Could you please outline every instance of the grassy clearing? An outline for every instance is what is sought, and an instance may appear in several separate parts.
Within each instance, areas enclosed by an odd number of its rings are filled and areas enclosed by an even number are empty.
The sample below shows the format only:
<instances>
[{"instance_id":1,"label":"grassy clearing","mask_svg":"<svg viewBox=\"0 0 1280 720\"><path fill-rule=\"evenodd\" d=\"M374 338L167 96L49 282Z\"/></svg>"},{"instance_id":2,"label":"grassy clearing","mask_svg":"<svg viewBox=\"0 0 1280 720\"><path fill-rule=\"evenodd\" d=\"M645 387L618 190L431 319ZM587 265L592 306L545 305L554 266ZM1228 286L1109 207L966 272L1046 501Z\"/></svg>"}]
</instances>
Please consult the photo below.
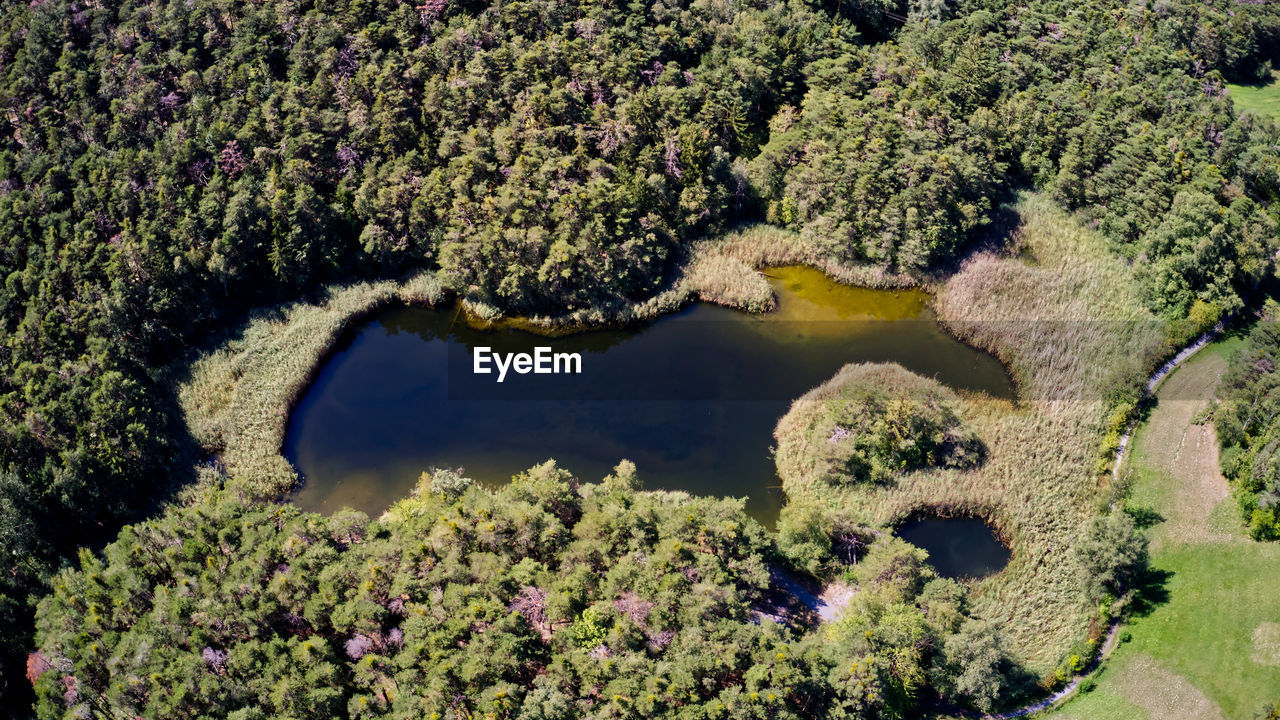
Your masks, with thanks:
<instances>
[{"instance_id":1,"label":"grassy clearing","mask_svg":"<svg viewBox=\"0 0 1280 720\"><path fill-rule=\"evenodd\" d=\"M1268 115L1276 120L1280 120L1280 71L1273 71L1271 80L1266 83L1246 85L1228 84L1229 92L1236 110L1243 113L1248 111Z\"/></svg>"},{"instance_id":2,"label":"grassy clearing","mask_svg":"<svg viewBox=\"0 0 1280 720\"><path fill-rule=\"evenodd\" d=\"M1280 699L1280 668L1256 661L1254 635L1280 614L1275 593L1275 578L1280 576L1280 550L1249 541L1241 535L1238 542L1229 546L1205 543L1168 548L1154 554L1152 565L1157 574L1166 576L1167 601L1154 608L1150 614L1134 619L1128 630L1133 640L1118 647L1096 679L1096 689L1082 694L1052 717L1080 720L1102 720L1114 718L1162 720L1167 717L1199 717L1195 712L1197 694L1205 696L1228 720L1249 720L1267 703ZM1132 666L1152 662L1196 690L1183 695L1188 702L1164 713L1142 702L1142 689L1159 679L1131 673Z\"/></svg>"},{"instance_id":3,"label":"grassy clearing","mask_svg":"<svg viewBox=\"0 0 1280 720\"><path fill-rule=\"evenodd\" d=\"M1234 337L1206 347L1182 368L1166 378L1157 393L1158 404L1145 421L1141 433L1135 437L1132 456L1122 470L1128 490L1126 505L1144 514L1149 511L1159 515L1160 521L1150 532L1152 550L1158 553L1164 547L1204 541L1231 541L1236 538L1240 525L1238 514L1228 496L1229 488L1218 468L1217 441L1210 424L1196 424L1227 367L1230 354L1244 342L1242 338Z\"/></svg>"},{"instance_id":4,"label":"grassy clearing","mask_svg":"<svg viewBox=\"0 0 1280 720\"><path fill-rule=\"evenodd\" d=\"M885 487L840 488L814 483L797 473L783 478L791 502L815 501L865 522L885 527L921 509L984 514L1012 546L1013 556L1007 570L973 585L974 609L979 616L999 622L1013 655L1049 683L1062 659L1100 635L1084 591L1084 571L1070 548L1109 494L1100 482L1099 450L1109 429L1104 419L1112 405L1104 396L1108 388L1134 386L1165 349L1163 325L1141 307L1129 268L1105 249L1104 241L1041 196L1028 194L1017 202L1021 239L1036 261L1035 266L995 252L980 252L937 288L938 319L963 338L998 355L1011 369L1019 385L1018 405L979 395L961 394L956 413L987 447L987 462L973 471L929 470L907 474Z\"/></svg>"},{"instance_id":5,"label":"grassy clearing","mask_svg":"<svg viewBox=\"0 0 1280 720\"><path fill-rule=\"evenodd\" d=\"M1196 443L1198 434L1210 428L1193 424L1209 401L1229 355L1242 341L1236 337L1209 346L1170 376L1158 393L1159 403L1134 438L1134 451L1127 469L1131 487L1126 505L1151 524L1153 579L1148 595L1150 610L1137 616L1126 629L1132 640L1119 646L1094 680L1095 688L1075 698L1051 717L1059 719L1089 720L1223 717L1231 720L1252 718L1266 703L1280 701L1280 667L1270 662L1268 633L1280 617L1280 597L1276 594L1275 579L1280 576L1280 545L1249 541L1241 528L1229 498L1222 498L1208 511L1188 469L1217 462L1217 443ZM1155 697L1150 688L1165 688Z\"/></svg>"}]
</instances>

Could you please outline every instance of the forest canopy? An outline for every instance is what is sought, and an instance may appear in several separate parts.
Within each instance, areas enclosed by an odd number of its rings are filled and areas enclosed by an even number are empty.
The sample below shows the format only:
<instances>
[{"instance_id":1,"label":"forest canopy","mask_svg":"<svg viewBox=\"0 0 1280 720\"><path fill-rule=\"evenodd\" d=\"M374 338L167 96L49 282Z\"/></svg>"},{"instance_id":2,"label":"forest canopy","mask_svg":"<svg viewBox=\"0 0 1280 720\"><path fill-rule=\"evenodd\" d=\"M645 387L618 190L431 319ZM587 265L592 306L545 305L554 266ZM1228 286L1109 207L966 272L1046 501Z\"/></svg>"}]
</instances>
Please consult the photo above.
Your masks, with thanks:
<instances>
[{"instance_id":1,"label":"forest canopy","mask_svg":"<svg viewBox=\"0 0 1280 720\"><path fill-rule=\"evenodd\" d=\"M742 500L691 499L683 493L638 492L633 466L626 462L600 484L581 484L550 462L521 474L496 492L479 487L447 470L425 475L416 492L376 522L355 511L322 517L279 506L251 508L220 492L199 505L124 530L99 559L85 554L78 570L59 576L40 616L40 648L30 666L45 717L85 711L132 717L489 717L569 720L582 717L779 718L899 718L923 690L931 672L954 699L988 705L1002 678L990 664L1007 663L995 630L966 619L962 586L936 578L920 550L889 536L870 546L859 569L856 608L822 634L803 633L805 608L781 603L770 573L776 549L765 530L743 512ZM954 648L948 638L981 639L994 653L975 661ZM959 672L980 678L977 684L944 680Z\"/></svg>"},{"instance_id":2,"label":"forest canopy","mask_svg":"<svg viewBox=\"0 0 1280 720\"><path fill-rule=\"evenodd\" d=\"M1280 540L1280 433L1280 375L1276 372L1280 363L1280 305L1268 300L1262 317L1252 329L1245 344L1233 358L1219 389L1221 400L1214 410L1214 424L1222 449L1220 463L1224 475L1230 479L1242 518L1253 538L1260 540Z\"/></svg>"}]
</instances>

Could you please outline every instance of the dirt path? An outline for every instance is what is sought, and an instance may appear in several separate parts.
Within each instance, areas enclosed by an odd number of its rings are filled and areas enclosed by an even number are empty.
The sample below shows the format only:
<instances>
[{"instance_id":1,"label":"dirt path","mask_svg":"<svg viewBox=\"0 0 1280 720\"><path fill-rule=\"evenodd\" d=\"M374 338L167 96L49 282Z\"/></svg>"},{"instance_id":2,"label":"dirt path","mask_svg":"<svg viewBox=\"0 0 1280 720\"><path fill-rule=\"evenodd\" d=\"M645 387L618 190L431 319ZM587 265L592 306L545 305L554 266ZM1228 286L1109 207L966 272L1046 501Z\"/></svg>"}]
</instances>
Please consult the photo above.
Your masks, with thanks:
<instances>
[{"instance_id":1,"label":"dirt path","mask_svg":"<svg viewBox=\"0 0 1280 720\"><path fill-rule=\"evenodd\" d=\"M1220 335L1225 327L1226 320L1221 320L1209 331L1202 335L1168 361L1149 377L1145 386L1145 394L1150 395L1154 394L1157 388L1179 367ZM1139 424L1136 418L1129 424L1120 440L1113 466L1113 479L1118 479L1128 452L1131 439Z\"/></svg>"},{"instance_id":2,"label":"dirt path","mask_svg":"<svg viewBox=\"0 0 1280 720\"><path fill-rule=\"evenodd\" d=\"M773 587L778 592L790 597L815 614L818 622L830 622L836 619L848 604L856 592L855 588L843 582L837 581L820 588L816 588L797 577L778 567L770 567L770 574Z\"/></svg>"},{"instance_id":3,"label":"dirt path","mask_svg":"<svg viewBox=\"0 0 1280 720\"><path fill-rule=\"evenodd\" d=\"M1157 546L1166 542L1181 543L1231 540L1234 536L1211 528L1210 517L1216 506L1229 495L1229 488L1218 467L1218 443L1212 425L1192 423L1211 402L1214 390L1227 367L1227 361L1219 356L1208 356L1168 378L1159 391L1159 405L1151 412L1144 434L1143 460L1147 466L1169 473L1173 480L1173 494L1164 507L1157 508L1166 518L1159 526L1154 541Z\"/></svg>"}]
</instances>

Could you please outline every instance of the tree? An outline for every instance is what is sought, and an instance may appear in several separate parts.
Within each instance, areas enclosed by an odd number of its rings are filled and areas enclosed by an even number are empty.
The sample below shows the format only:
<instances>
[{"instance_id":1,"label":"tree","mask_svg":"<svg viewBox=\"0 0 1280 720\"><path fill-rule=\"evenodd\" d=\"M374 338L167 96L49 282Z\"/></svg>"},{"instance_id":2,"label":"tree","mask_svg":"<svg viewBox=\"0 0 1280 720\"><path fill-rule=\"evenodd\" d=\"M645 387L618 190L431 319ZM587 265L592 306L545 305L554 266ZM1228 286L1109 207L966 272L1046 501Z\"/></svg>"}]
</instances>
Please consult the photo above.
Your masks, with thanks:
<instances>
[{"instance_id":1,"label":"tree","mask_svg":"<svg viewBox=\"0 0 1280 720\"><path fill-rule=\"evenodd\" d=\"M1115 511L1092 519L1075 550L1087 573L1086 582L1090 596L1096 600L1124 600L1134 589L1135 581L1145 566L1147 558L1147 541L1139 531L1132 517L1123 511Z\"/></svg>"},{"instance_id":2,"label":"tree","mask_svg":"<svg viewBox=\"0 0 1280 720\"><path fill-rule=\"evenodd\" d=\"M1241 516L1250 535L1257 540L1280 540L1280 398L1280 324L1275 321L1280 308L1269 299L1261 317L1251 330L1246 344L1232 360L1220 386L1221 401L1214 410L1214 421L1222 451L1220 461L1223 474L1231 481Z\"/></svg>"},{"instance_id":3,"label":"tree","mask_svg":"<svg viewBox=\"0 0 1280 720\"><path fill-rule=\"evenodd\" d=\"M949 18L952 13L951 3L947 0L912 0L908 5L908 16L909 20L937 23Z\"/></svg>"},{"instance_id":4,"label":"tree","mask_svg":"<svg viewBox=\"0 0 1280 720\"><path fill-rule=\"evenodd\" d=\"M967 620L957 633L946 639L939 661L934 668L935 682L947 697L953 700L970 704L985 713L995 708L1007 686L1006 676L1008 661L1002 646L998 627L992 622Z\"/></svg>"},{"instance_id":5,"label":"tree","mask_svg":"<svg viewBox=\"0 0 1280 720\"><path fill-rule=\"evenodd\" d=\"M419 487L428 487L430 491L451 499L459 497L470 487L475 483L472 479L461 475L461 470L437 469L423 474L419 480Z\"/></svg>"}]
</instances>

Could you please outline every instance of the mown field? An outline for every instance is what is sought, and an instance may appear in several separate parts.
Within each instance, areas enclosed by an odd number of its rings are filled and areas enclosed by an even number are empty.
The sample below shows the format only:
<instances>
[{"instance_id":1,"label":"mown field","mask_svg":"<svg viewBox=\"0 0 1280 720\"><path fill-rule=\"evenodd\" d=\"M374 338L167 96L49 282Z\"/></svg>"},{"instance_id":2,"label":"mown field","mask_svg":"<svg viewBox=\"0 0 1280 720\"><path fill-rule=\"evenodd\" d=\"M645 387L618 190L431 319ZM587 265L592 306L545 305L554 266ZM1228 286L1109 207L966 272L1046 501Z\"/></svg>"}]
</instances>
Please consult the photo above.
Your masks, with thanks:
<instances>
[{"instance_id":1,"label":"mown field","mask_svg":"<svg viewBox=\"0 0 1280 720\"><path fill-rule=\"evenodd\" d=\"M1247 85L1232 84L1228 85L1230 95L1238 112L1250 111L1280 119L1280 72L1273 71L1271 80L1266 83Z\"/></svg>"},{"instance_id":2,"label":"mown field","mask_svg":"<svg viewBox=\"0 0 1280 720\"><path fill-rule=\"evenodd\" d=\"M1250 541L1241 529L1224 479L1217 473L1217 441L1199 413L1207 406L1229 356L1242 340L1233 338L1211 345L1170 376L1158 391L1159 404L1135 436L1134 449L1127 471L1132 484L1127 506L1132 513L1145 519L1152 545L1151 572L1145 592L1144 607L1127 626L1123 641L1085 690L1050 717L1061 720L1251 719L1268 703L1280 701L1280 600L1274 588L1280 573L1280 546Z\"/></svg>"}]
</instances>

